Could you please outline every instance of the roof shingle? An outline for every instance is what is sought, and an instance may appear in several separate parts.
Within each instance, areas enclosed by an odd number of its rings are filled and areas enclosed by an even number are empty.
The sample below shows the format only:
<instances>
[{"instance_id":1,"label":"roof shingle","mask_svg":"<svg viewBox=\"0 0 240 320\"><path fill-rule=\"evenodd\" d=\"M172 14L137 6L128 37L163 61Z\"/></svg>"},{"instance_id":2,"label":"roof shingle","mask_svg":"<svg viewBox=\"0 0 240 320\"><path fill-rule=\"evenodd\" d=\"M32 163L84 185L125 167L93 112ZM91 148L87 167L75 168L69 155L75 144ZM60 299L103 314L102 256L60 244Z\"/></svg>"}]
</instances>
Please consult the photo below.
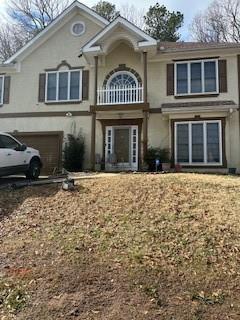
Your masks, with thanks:
<instances>
[{"instance_id":1,"label":"roof shingle","mask_svg":"<svg viewBox=\"0 0 240 320\"><path fill-rule=\"evenodd\" d=\"M219 43L213 42L209 43L197 42L158 42L158 50L159 52L182 51L202 49L202 50L207 49L212 49L231 48L239 48L240 50L240 44L238 43Z\"/></svg>"}]
</instances>

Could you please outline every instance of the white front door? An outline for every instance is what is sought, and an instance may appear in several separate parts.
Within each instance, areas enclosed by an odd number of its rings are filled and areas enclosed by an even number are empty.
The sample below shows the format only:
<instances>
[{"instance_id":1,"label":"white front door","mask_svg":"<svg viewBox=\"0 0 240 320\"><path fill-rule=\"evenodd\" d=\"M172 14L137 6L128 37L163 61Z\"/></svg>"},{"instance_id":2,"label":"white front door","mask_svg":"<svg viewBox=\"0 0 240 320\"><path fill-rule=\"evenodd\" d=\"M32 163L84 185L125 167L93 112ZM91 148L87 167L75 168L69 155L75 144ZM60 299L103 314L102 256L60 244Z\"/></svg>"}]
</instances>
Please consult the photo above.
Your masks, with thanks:
<instances>
[{"instance_id":1,"label":"white front door","mask_svg":"<svg viewBox=\"0 0 240 320\"><path fill-rule=\"evenodd\" d=\"M107 126L106 129L106 135L105 158L105 162L106 170L122 171L123 170L134 170L132 171L138 170L138 126Z\"/></svg>"}]
</instances>

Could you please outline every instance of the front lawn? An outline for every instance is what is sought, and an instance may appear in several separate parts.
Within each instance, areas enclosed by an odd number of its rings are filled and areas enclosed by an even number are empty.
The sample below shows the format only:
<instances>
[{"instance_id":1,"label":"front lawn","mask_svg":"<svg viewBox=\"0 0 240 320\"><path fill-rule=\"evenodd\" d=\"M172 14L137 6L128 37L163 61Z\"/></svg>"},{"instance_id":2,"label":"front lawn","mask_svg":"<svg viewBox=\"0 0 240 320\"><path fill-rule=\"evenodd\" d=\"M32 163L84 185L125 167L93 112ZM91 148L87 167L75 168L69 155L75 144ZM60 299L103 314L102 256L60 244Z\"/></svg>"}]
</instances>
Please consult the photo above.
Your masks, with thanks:
<instances>
[{"instance_id":1,"label":"front lawn","mask_svg":"<svg viewBox=\"0 0 240 320\"><path fill-rule=\"evenodd\" d=\"M161 175L139 174L124 174L115 176L80 181L75 191L71 193L62 191L58 186L31 188L14 191L1 191L0 196L0 319L43 320L75 319L88 320L139 320L143 319L152 320L236 320L240 318L240 178L236 177L193 174L171 174Z\"/></svg>"}]
</instances>

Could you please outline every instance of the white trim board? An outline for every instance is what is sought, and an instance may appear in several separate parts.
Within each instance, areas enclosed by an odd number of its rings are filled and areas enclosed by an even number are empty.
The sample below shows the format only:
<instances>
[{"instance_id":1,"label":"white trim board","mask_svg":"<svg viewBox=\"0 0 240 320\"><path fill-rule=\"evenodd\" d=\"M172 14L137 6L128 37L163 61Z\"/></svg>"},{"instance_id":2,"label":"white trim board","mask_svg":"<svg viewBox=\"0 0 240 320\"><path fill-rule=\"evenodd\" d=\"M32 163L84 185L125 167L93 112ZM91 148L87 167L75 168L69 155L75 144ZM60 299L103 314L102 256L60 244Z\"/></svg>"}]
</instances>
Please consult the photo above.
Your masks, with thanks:
<instances>
[{"instance_id":1,"label":"white trim board","mask_svg":"<svg viewBox=\"0 0 240 320\"><path fill-rule=\"evenodd\" d=\"M0 75L0 79L2 79L1 88L0 104L0 106L3 105L4 99L4 86L5 76L4 75Z\"/></svg>"},{"instance_id":2,"label":"white trim board","mask_svg":"<svg viewBox=\"0 0 240 320\"><path fill-rule=\"evenodd\" d=\"M120 16L119 16L101 31L94 37L84 46L83 46L81 52L85 53L93 51L99 51L102 49L98 46L94 46L94 44L101 39L108 33L115 29L118 26L122 26L129 30L131 32L138 35L143 40L138 42L138 46L141 48L155 46L157 46L157 41L140 29L130 22L124 18Z\"/></svg>"},{"instance_id":3,"label":"white trim board","mask_svg":"<svg viewBox=\"0 0 240 320\"><path fill-rule=\"evenodd\" d=\"M211 106L193 107L182 107L162 108L162 114L170 114L168 115L175 114L194 113L205 112L209 112L213 113L220 112L231 112L231 110L235 111L239 108L238 107L237 105L224 105L220 106Z\"/></svg>"}]
</instances>

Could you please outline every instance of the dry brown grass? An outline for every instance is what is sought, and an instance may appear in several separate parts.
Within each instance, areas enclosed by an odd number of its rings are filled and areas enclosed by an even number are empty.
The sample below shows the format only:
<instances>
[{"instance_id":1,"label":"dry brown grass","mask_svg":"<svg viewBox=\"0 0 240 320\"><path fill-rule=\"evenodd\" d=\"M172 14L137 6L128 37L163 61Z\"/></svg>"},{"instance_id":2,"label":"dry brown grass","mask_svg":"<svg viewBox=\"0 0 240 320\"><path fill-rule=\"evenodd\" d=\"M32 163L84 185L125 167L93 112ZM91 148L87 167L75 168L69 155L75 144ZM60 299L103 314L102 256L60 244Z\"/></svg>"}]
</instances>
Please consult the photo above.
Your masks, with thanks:
<instances>
[{"instance_id":1,"label":"dry brown grass","mask_svg":"<svg viewBox=\"0 0 240 320\"><path fill-rule=\"evenodd\" d=\"M181 320L213 320L240 319L240 178L191 174L145 175L140 174L134 175L127 174L114 177L81 181L74 193L63 192L56 186L24 189L12 192L0 192L0 319L49 320L61 319L114 320L146 319Z\"/></svg>"}]
</instances>

